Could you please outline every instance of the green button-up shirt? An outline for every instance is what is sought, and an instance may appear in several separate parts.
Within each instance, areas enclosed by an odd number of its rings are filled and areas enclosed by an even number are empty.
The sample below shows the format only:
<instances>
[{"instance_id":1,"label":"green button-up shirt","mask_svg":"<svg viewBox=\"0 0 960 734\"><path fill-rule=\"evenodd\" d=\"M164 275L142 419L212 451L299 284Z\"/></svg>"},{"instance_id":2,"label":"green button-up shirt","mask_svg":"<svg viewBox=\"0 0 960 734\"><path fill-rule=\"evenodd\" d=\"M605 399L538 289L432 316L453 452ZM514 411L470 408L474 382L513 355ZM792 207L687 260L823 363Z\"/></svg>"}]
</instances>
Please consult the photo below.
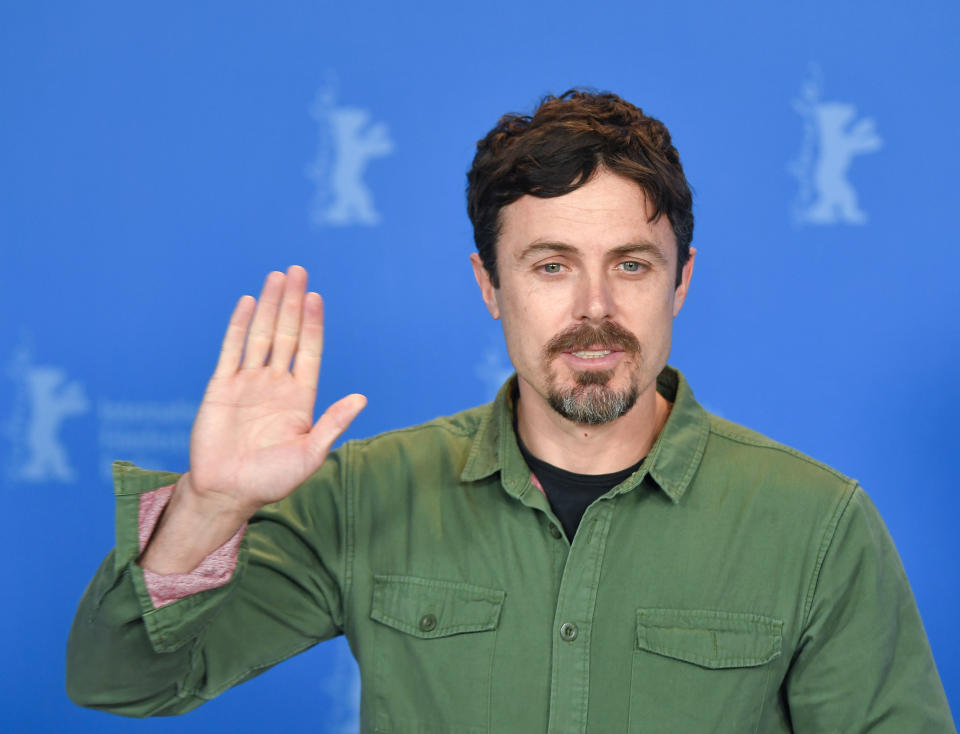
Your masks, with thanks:
<instances>
[{"instance_id":1,"label":"green button-up shirt","mask_svg":"<svg viewBox=\"0 0 960 734\"><path fill-rule=\"evenodd\" d=\"M675 405L641 469L588 506L572 544L567 543L544 495L534 487L512 430L511 382L491 405L344 445L292 496L259 512L248 525L234 577L227 585L154 609L136 560L139 494L174 482L176 475L116 465L117 543L81 600L68 648L68 691L78 703L133 716L184 712L324 639L345 633L359 664L362 680L361 731L421 734L671 732L953 732L950 712L902 565L878 513L856 482L789 448L704 411L678 372L668 367L658 381L658 391Z\"/></svg>"}]
</instances>

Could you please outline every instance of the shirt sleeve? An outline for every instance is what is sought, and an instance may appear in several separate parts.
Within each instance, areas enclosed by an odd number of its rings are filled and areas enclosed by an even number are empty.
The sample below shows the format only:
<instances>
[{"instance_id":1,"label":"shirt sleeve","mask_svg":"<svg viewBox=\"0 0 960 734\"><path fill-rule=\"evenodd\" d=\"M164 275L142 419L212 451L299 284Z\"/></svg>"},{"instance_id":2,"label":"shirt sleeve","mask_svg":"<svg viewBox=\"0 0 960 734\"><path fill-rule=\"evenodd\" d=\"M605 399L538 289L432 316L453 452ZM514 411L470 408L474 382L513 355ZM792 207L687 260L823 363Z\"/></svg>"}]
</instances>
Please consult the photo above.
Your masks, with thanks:
<instances>
[{"instance_id":1,"label":"shirt sleeve","mask_svg":"<svg viewBox=\"0 0 960 734\"><path fill-rule=\"evenodd\" d=\"M236 567L239 548L247 523L244 523L231 538L204 558L196 568L187 573L162 574L143 568L144 582L154 608L159 608L190 595L220 587L229 582ZM172 495L174 484L144 493L139 496L138 527L138 544L140 555L144 551Z\"/></svg>"},{"instance_id":2,"label":"shirt sleeve","mask_svg":"<svg viewBox=\"0 0 960 734\"><path fill-rule=\"evenodd\" d=\"M67 695L80 705L130 716L166 715L185 712L291 656L343 631L344 598L349 581L346 577L349 521L344 477L346 470L342 449L329 454L321 469L284 500L266 507L251 518L239 544L236 566L227 583L159 605L154 603L143 569L135 562L140 554L140 496L175 483L179 475L143 470L123 461L113 465L116 503L116 545L99 568L80 601L67 644Z\"/></svg>"},{"instance_id":3,"label":"shirt sleeve","mask_svg":"<svg viewBox=\"0 0 960 734\"><path fill-rule=\"evenodd\" d=\"M887 734L956 731L917 608L897 551L879 514L863 490L857 486L820 550L822 561L807 596L804 629L799 647L785 683L791 719L795 732L825 734L829 732Z\"/></svg>"}]
</instances>

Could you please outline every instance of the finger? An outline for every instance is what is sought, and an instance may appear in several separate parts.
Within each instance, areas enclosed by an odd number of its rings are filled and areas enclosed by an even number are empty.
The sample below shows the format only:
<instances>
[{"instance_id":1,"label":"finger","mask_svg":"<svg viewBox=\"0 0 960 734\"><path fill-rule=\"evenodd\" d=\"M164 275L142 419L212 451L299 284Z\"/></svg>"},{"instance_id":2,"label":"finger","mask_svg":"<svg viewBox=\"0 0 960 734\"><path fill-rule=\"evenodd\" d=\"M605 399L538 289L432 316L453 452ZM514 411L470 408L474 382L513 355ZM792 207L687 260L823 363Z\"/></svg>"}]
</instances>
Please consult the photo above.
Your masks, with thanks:
<instances>
[{"instance_id":1,"label":"finger","mask_svg":"<svg viewBox=\"0 0 960 734\"><path fill-rule=\"evenodd\" d=\"M243 368L259 367L263 365L271 346L277 311L283 288L285 277L283 273L274 270L266 278L248 334L242 364Z\"/></svg>"},{"instance_id":2,"label":"finger","mask_svg":"<svg viewBox=\"0 0 960 734\"><path fill-rule=\"evenodd\" d=\"M253 315L256 302L252 296L244 295L238 301L231 316L221 348L219 359L213 376L223 376L235 372L239 367L247 330Z\"/></svg>"},{"instance_id":3,"label":"finger","mask_svg":"<svg viewBox=\"0 0 960 734\"><path fill-rule=\"evenodd\" d=\"M271 350L269 364L272 368L281 371L289 371L291 361L298 342L301 322L301 317L308 274L304 268L294 265L289 268L286 275L286 281L277 319Z\"/></svg>"},{"instance_id":4,"label":"finger","mask_svg":"<svg viewBox=\"0 0 960 734\"><path fill-rule=\"evenodd\" d=\"M310 389L315 389L318 381L321 364L324 332L323 322L324 314L323 301L319 293L311 292L306 295L303 308L303 320L300 331L300 336L292 371L297 383Z\"/></svg>"},{"instance_id":5,"label":"finger","mask_svg":"<svg viewBox=\"0 0 960 734\"><path fill-rule=\"evenodd\" d=\"M361 394L350 394L331 405L312 428L308 438L310 451L318 465L326 456L333 444L348 427L367 403L366 397Z\"/></svg>"}]
</instances>

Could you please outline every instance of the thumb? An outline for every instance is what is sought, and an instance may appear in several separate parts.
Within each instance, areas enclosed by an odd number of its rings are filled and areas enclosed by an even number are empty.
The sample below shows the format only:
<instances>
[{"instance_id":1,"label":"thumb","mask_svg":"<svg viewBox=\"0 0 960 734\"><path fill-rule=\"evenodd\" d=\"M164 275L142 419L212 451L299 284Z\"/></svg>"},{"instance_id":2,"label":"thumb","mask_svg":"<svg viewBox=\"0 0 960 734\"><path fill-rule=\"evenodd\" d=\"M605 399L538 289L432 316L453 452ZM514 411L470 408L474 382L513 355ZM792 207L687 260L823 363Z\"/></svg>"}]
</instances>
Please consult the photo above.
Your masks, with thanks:
<instances>
[{"instance_id":1,"label":"thumb","mask_svg":"<svg viewBox=\"0 0 960 734\"><path fill-rule=\"evenodd\" d=\"M333 444L349 426L359 413L367 405L367 399L364 395L355 393L347 396L330 405L311 429L308 436L308 444L311 453L318 459L321 463Z\"/></svg>"}]
</instances>

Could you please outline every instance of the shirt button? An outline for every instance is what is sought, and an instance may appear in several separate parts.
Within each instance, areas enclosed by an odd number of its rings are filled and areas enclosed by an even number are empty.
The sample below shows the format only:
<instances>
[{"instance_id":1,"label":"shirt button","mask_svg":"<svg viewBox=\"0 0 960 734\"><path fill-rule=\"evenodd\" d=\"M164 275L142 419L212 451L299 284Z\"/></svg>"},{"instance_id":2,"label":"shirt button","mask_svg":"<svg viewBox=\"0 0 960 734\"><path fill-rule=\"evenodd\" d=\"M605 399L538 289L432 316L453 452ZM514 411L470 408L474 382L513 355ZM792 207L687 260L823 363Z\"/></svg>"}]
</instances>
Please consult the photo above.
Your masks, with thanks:
<instances>
[{"instance_id":1,"label":"shirt button","mask_svg":"<svg viewBox=\"0 0 960 734\"><path fill-rule=\"evenodd\" d=\"M556 526L551 524L550 527L550 534L556 539L560 539L562 536L561 532Z\"/></svg>"},{"instance_id":2,"label":"shirt button","mask_svg":"<svg viewBox=\"0 0 960 734\"><path fill-rule=\"evenodd\" d=\"M433 631L437 625L437 620L434 614L426 614L421 618L419 626L422 631L427 632Z\"/></svg>"},{"instance_id":3,"label":"shirt button","mask_svg":"<svg viewBox=\"0 0 960 734\"><path fill-rule=\"evenodd\" d=\"M563 640L567 642L571 642L575 640L578 633L577 625L567 622L569 623L563 623L560 628L560 635Z\"/></svg>"}]
</instances>

